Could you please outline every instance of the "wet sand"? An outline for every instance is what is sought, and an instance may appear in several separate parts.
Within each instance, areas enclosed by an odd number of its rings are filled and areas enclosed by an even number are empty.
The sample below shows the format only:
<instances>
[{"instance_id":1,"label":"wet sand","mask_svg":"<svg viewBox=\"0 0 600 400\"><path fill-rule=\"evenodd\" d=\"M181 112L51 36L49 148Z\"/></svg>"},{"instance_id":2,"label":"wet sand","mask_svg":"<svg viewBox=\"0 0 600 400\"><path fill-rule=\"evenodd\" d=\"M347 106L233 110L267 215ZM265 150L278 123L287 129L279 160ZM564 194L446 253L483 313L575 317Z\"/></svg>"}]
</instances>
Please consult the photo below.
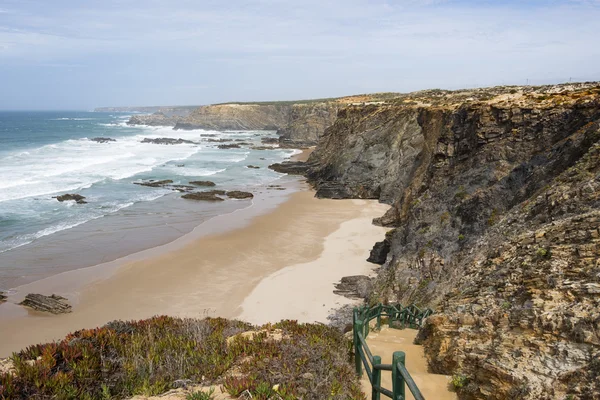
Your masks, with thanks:
<instances>
[{"instance_id":1,"label":"wet sand","mask_svg":"<svg viewBox=\"0 0 600 400\"><path fill-rule=\"evenodd\" d=\"M256 297L250 297L243 311L240 305L267 276L267 284L273 285L273 274L287 267L281 274L298 285L283 291L272 291L267 302L295 304L296 308L280 318L298 318L305 320L323 320L327 310L345 299L332 294L333 283L354 271L348 264L337 269L335 275L327 268L337 260L343 261L346 253L355 254L360 263L356 270L364 271L374 266L364 262L374 241L383 239L385 229L371 226L370 219L381 215L386 208L375 201L315 199L314 192L305 189L291 195L274 209L257 216L247 215L241 210L212 221L215 234L175 242L160 249L100 269L96 267L70 272L18 288L18 293L9 298L10 303L0 305L0 358L31 344L59 339L71 331L99 326L115 319L138 319L160 314L187 317L223 316L230 317L244 316L250 320L279 318L279 310L258 305L248 306ZM39 314L14 304L29 292L65 294L74 304L73 313L57 316ZM363 237L353 237L372 227L378 231ZM227 225L237 226L244 219L242 228L226 230ZM314 287L306 285L314 281Z\"/></svg>"}]
</instances>

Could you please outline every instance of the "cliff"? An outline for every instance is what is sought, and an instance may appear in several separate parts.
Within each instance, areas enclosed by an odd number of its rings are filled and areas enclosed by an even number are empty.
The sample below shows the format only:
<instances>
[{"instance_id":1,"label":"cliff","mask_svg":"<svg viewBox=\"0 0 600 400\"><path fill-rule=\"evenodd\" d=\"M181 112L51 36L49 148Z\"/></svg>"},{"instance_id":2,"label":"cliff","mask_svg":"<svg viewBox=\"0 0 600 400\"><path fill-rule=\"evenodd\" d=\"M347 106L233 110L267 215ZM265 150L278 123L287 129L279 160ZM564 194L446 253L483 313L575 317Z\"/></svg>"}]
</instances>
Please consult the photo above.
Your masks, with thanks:
<instances>
[{"instance_id":1,"label":"cliff","mask_svg":"<svg viewBox=\"0 0 600 400\"><path fill-rule=\"evenodd\" d=\"M161 111L155 114L134 116L129 120L128 124L137 125L172 126L176 129L235 130L277 130L283 145L304 147L314 145L323 133L336 119L338 110L352 103L378 100L397 96L392 93L379 93L381 94L362 95L339 98L275 102L235 103L217 104L197 107L187 115L174 115Z\"/></svg>"},{"instance_id":2,"label":"cliff","mask_svg":"<svg viewBox=\"0 0 600 400\"><path fill-rule=\"evenodd\" d=\"M396 228L386 236L391 249L379 273L371 300L414 302L437 308L438 314L427 321L419 336L434 372L453 373L461 383L458 393L462 399L600 398L600 160L600 86L596 83L554 86L494 88L453 92L434 90L405 95L378 105L350 106L339 111L337 121L325 131L309 160L309 180L316 186L318 196L340 198L376 198L393 205L389 212L374 222Z\"/></svg>"}]
</instances>

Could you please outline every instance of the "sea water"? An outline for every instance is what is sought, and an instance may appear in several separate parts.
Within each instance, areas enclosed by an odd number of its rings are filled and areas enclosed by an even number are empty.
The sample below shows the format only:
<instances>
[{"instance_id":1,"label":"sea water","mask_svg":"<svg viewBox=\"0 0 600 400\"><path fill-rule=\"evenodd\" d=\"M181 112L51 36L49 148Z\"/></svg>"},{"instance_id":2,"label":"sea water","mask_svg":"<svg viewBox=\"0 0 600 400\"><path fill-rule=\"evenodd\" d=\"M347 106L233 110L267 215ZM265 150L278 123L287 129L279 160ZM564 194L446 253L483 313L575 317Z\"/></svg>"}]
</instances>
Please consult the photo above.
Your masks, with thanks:
<instances>
[{"instance_id":1,"label":"sea water","mask_svg":"<svg viewBox=\"0 0 600 400\"><path fill-rule=\"evenodd\" d=\"M261 137L274 136L275 132L259 131L222 132L198 130L176 131L169 127L127 126L128 114L87 112L0 112L0 290L65 270L94 264L173 239L189 231L202 220L246 206L247 201L229 201L214 203L180 200L180 194L166 188L154 188L133 184L148 179L170 179L176 184L186 184L195 180L212 180L218 189L252 190L276 182L283 176L267 168L269 164L290 157L295 151L290 149L253 150L247 144L237 149L219 149L215 139L232 139L227 144L246 142L261 146ZM195 142L170 145L142 143L144 139L179 138ZM58 202L55 196L74 192L86 197L87 204L78 204L72 201ZM99 136L116 140L103 143L90 140ZM256 170L248 165L261 167Z\"/></svg>"}]
</instances>

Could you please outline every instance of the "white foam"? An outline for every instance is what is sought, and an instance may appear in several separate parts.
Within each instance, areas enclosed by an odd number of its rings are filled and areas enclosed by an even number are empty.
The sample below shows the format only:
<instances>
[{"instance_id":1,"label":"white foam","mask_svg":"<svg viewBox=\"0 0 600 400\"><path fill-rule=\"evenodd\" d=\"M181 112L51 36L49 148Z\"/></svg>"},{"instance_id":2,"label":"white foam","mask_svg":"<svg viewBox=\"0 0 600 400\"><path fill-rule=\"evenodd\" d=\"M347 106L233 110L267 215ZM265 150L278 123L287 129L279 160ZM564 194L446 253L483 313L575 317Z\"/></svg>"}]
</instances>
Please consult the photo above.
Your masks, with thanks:
<instances>
[{"instance_id":1,"label":"white foam","mask_svg":"<svg viewBox=\"0 0 600 400\"><path fill-rule=\"evenodd\" d=\"M119 180L128 178L140 173L150 171L154 168L170 161L183 161L201 150L200 146L191 144L163 145L148 143L141 143L142 139L165 137L177 138L183 136L184 140L193 135L179 135L170 129L158 128L139 135L115 137L116 142L98 143L86 139L70 140L44 146L24 152L10 153L0 160L0 202L30 197L82 189L107 179Z\"/></svg>"}]
</instances>

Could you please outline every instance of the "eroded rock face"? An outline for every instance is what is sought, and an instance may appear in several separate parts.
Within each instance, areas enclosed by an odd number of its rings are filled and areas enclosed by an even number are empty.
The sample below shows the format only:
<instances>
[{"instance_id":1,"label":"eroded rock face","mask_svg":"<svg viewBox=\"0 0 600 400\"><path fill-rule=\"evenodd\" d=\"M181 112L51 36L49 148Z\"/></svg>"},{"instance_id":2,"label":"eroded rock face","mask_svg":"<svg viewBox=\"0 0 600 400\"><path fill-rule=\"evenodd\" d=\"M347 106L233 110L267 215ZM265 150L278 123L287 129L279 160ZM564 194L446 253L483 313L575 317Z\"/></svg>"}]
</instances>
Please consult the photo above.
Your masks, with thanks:
<instances>
[{"instance_id":1,"label":"eroded rock face","mask_svg":"<svg viewBox=\"0 0 600 400\"><path fill-rule=\"evenodd\" d=\"M437 308L438 314L428 320L420 335L432 368L438 372L463 375L469 383L458 393L464 399L600 398L600 294L600 216L600 87L593 83L532 88L497 88L456 92L434 91L415 93L384 104L348 107L340 111L338 120L326 131L308 162L313 164L307 175L322 195L377 198L393 207L375 223L396 228L389 234L390 252L373 287L381 301L413 302Z\"/></svg>"},{"instance_id":2,"label":"eroded rock face","mask_svg":"<svg viewBox=\"0 0 600 400\"><path fill-rule=\"evenodd\" d=\"M380 242L376 242L371 251L368 259L366 260L369 262L382 265L386 262L387 255L390 250L390 244L388 240L385 240Z\"/></svg>"},{"instance_id":3,"label":"eroded rock face","mask_svg":"<svg viewBox=\"0 0 600 400\"><path fill-rule=\"evenodd\" d=\"M47 296L39 294L28 294L24 300L18 304L28 307L32 308L38 311L47 312L54 314L71 313L71 306L68 302L66 298L56 295Z\"/></svg>"}]
</instances>

